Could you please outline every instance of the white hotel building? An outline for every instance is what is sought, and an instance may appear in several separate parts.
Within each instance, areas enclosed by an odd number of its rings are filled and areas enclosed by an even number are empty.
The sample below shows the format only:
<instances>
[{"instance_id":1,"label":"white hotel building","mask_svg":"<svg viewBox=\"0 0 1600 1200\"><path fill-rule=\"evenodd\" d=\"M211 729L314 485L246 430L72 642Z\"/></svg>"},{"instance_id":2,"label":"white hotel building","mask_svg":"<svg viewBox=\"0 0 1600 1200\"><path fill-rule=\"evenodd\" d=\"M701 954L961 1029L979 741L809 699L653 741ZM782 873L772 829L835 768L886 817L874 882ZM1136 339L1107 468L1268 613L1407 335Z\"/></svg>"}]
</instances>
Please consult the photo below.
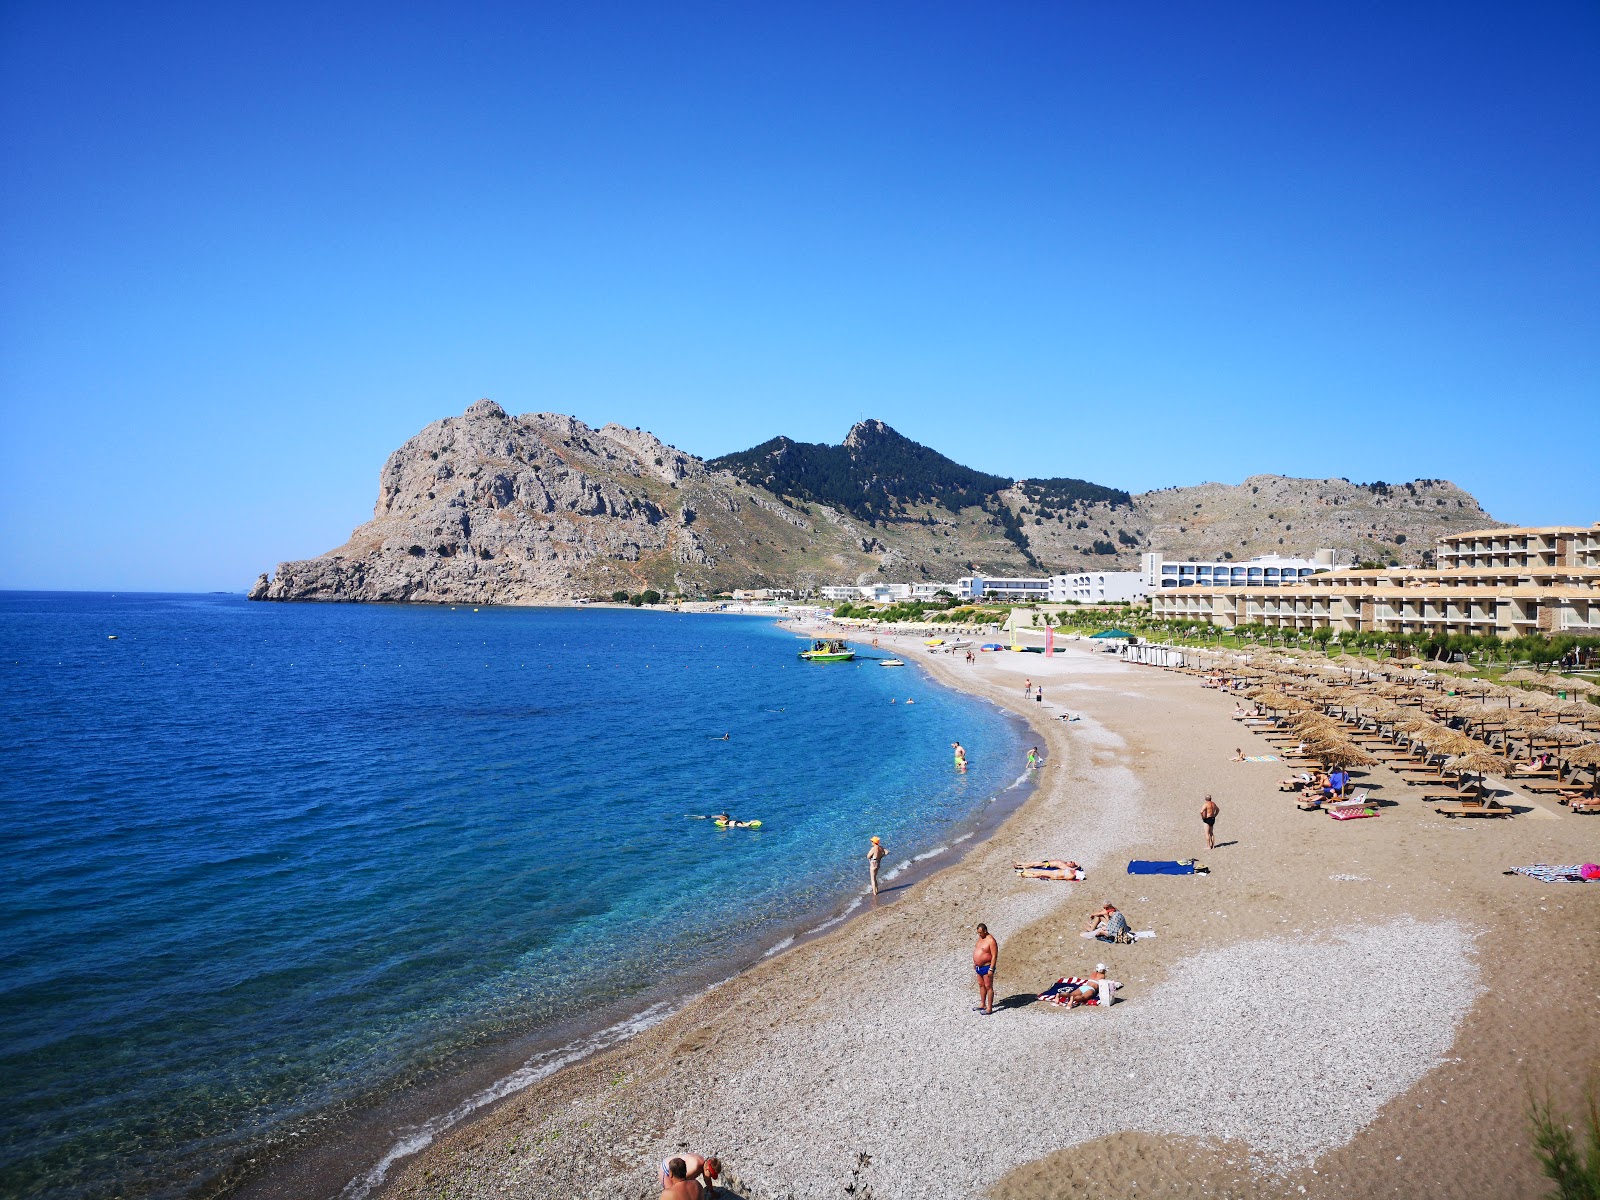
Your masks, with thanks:
<instances>
[{"instance_id":1,"label":"white hotel building","mask_svg":"<svg viewBox=\"0 0 1600 1200\"><path fill-rule=\"evenodd\" d=\"M1319 549L1311 560L1273 555L1260 556L1241 562L1230 560L1167 560L1158 553L1147 553L1142 556L1144 578L1150 592L1155 593L1165 588L1226 586L1273 587L1296 583L1301 579L1334 569L1335 552L1331 549Z\"/></svg>"},{"instance_id":2,"label":"white hotel building","mask_svg":"<svg viewBox=\"0 0 1600 1200\"><path fill-rule=\"evenodd\" d=\"M1319 572L1302 581L1271 587L1214 580L1209 586L1179 587L1151 593L1152 615L1163 619L1199 621L1226 628L1248 625L1310 630L1496 635L1504 639L1531 633L1600 633L1600 524L1589 526L1495 528L1439 538L1434 566Z\"/></svg>"}]
</instances>

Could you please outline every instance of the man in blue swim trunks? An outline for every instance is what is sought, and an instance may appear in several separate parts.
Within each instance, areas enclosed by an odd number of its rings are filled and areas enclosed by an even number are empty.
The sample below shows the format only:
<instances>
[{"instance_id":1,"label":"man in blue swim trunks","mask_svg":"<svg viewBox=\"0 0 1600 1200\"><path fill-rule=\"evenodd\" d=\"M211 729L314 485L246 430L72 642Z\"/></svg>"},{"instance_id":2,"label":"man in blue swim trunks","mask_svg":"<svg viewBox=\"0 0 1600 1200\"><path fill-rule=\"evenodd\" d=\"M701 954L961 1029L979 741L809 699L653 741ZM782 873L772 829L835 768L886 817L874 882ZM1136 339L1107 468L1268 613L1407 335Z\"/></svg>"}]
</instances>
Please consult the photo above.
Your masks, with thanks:
<instances>
[{"instance_id":1,"label":"man in blue swim trunks","mask_svg":"<svg viewBox=\"0 0 1600 1200\"><path fill-rule=\"evenodd\" d=\"M992 1016L995 973L998 965L998 944L985 923L977 925L977 939L973 953L974 970L978 980L980 1003L977 1010Z\"/></svg>"}]
</instances>

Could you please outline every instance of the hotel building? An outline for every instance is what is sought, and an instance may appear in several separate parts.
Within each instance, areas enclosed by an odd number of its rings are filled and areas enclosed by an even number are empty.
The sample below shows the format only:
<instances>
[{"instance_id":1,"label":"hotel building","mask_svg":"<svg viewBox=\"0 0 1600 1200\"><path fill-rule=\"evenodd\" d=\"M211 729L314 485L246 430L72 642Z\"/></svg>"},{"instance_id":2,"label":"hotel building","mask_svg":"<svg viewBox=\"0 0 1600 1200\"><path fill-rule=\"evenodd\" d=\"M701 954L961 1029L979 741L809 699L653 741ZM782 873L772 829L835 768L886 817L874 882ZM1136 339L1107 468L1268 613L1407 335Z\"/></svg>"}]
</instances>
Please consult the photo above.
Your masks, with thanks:
<instances>
[{"instance_id":1,"label":"hotel building","mask_svg":"<svg viewBox=\"0 0 1600 1200\"><path fill-rule=\"evenodd\" d=\"M1151 591L1152 614L1156 619L1201 621L1225 628L1247 625L1342 632L1489 634L1510 638L1532 633L1600 633L1600 525L1489 529L1439 538L1434 566L1326 571L1275 586L1228 583Z\"/></svg>"},{"instance_id":2,"label":"hotel building","mask_svg":"<svg viewBox=\"0 0 1600 1200\"><path fill-rule=\"evenodd\" d=\"M1319 549L1311 560L1273 555L1260 556L1241 562L1230 560L1167 560L1158 553L1142 554L1143 572L1147 587L1152 592L1165 588L1219 586L1273 587L1294 583L1308 576L1334 569L1335 552L1331 549Z\"/></svg>"}]
</instances>

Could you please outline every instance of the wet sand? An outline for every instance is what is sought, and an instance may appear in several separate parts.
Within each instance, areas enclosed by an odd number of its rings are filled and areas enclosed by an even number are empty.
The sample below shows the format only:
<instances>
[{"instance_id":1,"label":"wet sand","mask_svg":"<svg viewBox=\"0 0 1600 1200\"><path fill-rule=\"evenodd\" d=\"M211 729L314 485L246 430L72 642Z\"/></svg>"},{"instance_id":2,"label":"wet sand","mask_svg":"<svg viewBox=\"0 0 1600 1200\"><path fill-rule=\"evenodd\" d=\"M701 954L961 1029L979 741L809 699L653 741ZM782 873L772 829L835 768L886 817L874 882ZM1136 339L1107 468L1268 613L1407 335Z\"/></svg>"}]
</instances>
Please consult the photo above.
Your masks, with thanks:
<instances>
[{"instance_id":1,"label":"wet sand","mask_svg":"<svg viewBox=\"0 0 1600 1200\"><path fill-rule=\"evenodd\" d=\"M531 1086L396 1166L382 1196L656 1197L656 1164L681 1147L724 1157L733 1194L753 1200L839 1194L854 1181L882 1200L952 1194L1035 1200L1095 1189L1153 1195L1531 1197L1544 1194L1524 1115L1530 1083L1572 1109L1599 1042L1600 886L1547 884L1499 872L1522 863L1600 858L1600 821L1519 797L1512 821L1445 821L1382 767L1357 782L1394 801L1378 819L1342 822L1299 810L1275 788L1285 765L1230 762L1234 747L1273 752L1229 719L1233 702L1186 675L1124 664L1073 643L1062 656L985 654L971 667L905 638L894 645L950 683L1003 703L1032 720L1048 756L1035 795L963 859L827 935L762 962L625 1043ZM1060 975L1085 974L1099 960L1125 985L1112 1009L1064 1011L1031 1000ZM995 1015L978 1014L969 952L978 920L987 921L1002 943ZM1157 937L1127 948L1079 939L1087 912L1108 899ZM1009 863L1039 856L1070 856L1090 869L1085 883L1019 880ZM1129 858L1200 858L1209 877L1127 876ZM1197 809L1208 791L1221 806L1215 851L1207 851ZM1045 685L1044 705L1022 699L1025 675Z\"/></svg>"}]
</instances>

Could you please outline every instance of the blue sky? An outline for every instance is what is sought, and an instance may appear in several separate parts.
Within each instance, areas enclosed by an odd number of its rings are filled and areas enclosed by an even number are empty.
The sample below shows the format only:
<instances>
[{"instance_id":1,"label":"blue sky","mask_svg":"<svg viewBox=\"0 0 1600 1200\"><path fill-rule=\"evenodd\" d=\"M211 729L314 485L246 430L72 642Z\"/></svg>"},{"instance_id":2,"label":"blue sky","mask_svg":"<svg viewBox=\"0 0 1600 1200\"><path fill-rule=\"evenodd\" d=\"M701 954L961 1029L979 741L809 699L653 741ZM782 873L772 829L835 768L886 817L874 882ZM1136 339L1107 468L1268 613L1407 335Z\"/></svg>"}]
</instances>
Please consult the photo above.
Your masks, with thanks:
<instances>
[{"instance_id":1,"label":"blue sky","mask_svg":"<svg viewBox=\"0 0 1600 1200\"><path fill-rule=\"evenodd\" d=\"M1258 474L1454 479L1504 521L1593 522L1600 382L1600 11L1594 4L1046 4L122 5L12 2L0 9L0 384L6 468L0 475L0 587L239 589L277 562L330 549L370 514L382 460L410 434L478 399L643 427L707 457L777 435L837 442L856 419L872 415L976 468L1017 476L1074 475L1133 490Z\"/></svg>"}]
</instances>

